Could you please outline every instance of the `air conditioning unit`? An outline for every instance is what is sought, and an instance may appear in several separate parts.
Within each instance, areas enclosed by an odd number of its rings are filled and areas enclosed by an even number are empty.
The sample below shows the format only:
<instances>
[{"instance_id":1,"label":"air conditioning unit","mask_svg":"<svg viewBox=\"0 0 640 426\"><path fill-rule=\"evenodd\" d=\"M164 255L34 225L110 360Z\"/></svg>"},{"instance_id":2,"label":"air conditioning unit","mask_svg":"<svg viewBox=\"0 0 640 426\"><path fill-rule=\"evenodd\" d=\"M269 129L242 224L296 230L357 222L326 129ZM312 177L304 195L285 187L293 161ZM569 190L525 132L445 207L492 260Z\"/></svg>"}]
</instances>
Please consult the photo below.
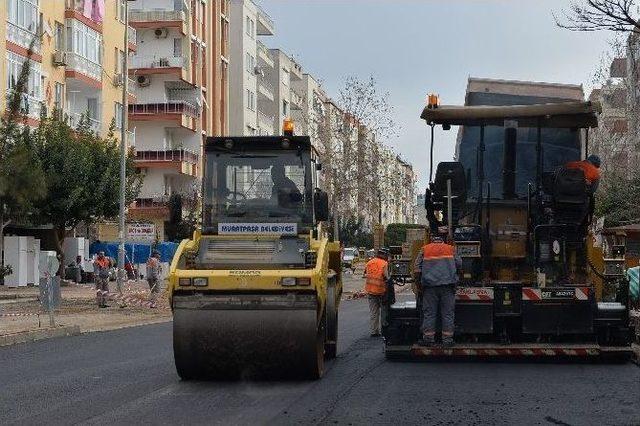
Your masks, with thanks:
<instances>
[{"instance_id":1,"label":"air conditioning unit","mask_svg":"<svg viewBox=\"0 0 640 426\"><path fill-rule=\"evenodd\" d=\"M113 79L113 84L118 87L120 87L124 85L124 74L120 73L118 74L116 74Z\"/></svg>"},{"instance_id":2,"label":"air conditioning unit","mask_svg":"<svg viewBox=\"0 0 640 426\"><path fill-rule=\"evenodd\" d=\"M55 51L53 57L53 64L56 66L66 66L67 64L67 59L66 52L62 51Z\"/></svg>"},{"instance_id":3,"label":"air conditioning unit","mask_svg":"<svg viewBox=\"0 0 640 426\"><path fill-rule=\"evenodd\" d=\"M139 87L146 87L150 85L151 84L151 80L150 76L146 75L141 75L137 76L137 82Z\"/></svg>"},{"instance_id":4,"label":"air conditioning unit","mask_svg":"<svg viewBox=\"0 0 640 426\"><path fill-rule=\"evenodd\" d=\"M265 77L264 69L258 66L257 66L255 67L254 68L254 74L258 76Z\"/></svg>"},{"instance_id":5,"label":"air conditioning unit","mask_svg":"<svg viewBox=\"0 0 640 426\"><path fill-rule=\"evenodd\" d=\"M154 32L155 37L159 39L167 38L169 32L167 28L156 28Z\"/></svg>"}]
</instances>

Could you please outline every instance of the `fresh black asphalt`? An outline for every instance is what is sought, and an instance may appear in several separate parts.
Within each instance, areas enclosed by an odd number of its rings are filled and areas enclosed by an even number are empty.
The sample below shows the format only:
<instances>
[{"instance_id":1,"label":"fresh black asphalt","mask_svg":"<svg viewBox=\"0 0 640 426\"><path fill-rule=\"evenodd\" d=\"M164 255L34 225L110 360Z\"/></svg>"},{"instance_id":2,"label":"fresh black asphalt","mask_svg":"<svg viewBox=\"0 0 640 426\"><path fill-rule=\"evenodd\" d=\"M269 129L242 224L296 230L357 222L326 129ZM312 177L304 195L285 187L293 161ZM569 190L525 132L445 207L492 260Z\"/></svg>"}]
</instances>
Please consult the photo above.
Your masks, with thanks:
<instances>
[{"instance_id":1,"label":"fresh black asphalt","mask_svg":"<svg viewBox=\"0 0 640 426\"><path fill-rule=\"evenodd\" d=\"M0 348L0 424L250 424L396 424L443 424L640 425L640 369L636 365L497 363L414 363L385 361L381 340L368 337L366 301L344 301L341 307L339 357L328 364L324 379L316 382L181 382L173 369L171 323L63 338Z\"/></svg>"}]
</instances>

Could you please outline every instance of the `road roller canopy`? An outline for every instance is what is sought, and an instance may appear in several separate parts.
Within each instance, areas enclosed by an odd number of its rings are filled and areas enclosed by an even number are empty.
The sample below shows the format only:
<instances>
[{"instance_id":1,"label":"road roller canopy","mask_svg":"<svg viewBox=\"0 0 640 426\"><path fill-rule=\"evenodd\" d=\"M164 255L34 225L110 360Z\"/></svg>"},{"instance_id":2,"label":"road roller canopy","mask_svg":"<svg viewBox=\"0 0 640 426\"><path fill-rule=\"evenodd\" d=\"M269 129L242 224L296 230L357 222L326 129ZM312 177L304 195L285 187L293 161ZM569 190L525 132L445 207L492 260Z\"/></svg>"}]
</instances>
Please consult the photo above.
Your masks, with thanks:
<instances>
[{"instance_id":1,"label":"road roller canopy","mask_svg":"<svg viewBox=\"0 0 640 426\"><path fill-rule=\"evenodd\" d=\"M516 122L518 127L566 128L591 128L599 126L597 116L601 111L601 105L596 102L564 102L560 103L554 103L527 105L495 106L451 106L425 107L420 117L430 124L448 126L458 125L465 126L503 126L506 121Z\"/></svg>"},{"instance_id":2,"label":"road roller canopy","mask_svg":"<svg viewBox=\"0 0 640 426\"><path fill-rule=\"evenodd\" d=\"M205 167L203 187L204 207L203 222L205 233L220 233L222 228L238 229L243 226L248 234L255 227L283 230L280 234L296 234L312 227L314 222L313 207L313 200L316 177L316 154L312 149L309 137L288 137L224 137L208 138L205 150Z\"/></svg>"}]
</instances>

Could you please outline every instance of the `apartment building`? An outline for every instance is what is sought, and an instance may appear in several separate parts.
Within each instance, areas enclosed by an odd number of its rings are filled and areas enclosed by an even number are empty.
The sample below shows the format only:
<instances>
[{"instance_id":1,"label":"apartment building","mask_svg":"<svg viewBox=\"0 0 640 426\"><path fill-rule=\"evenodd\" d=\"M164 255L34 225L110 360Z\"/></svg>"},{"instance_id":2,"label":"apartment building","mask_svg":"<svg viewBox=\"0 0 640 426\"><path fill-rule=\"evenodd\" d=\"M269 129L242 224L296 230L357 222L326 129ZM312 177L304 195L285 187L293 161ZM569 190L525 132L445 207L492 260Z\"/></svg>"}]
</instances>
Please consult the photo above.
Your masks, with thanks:
<instances>
[{"instance_id":1,"label":"apartment building","mask_svg":"<svg viewBox=\"0 0 640 426\"><path fill-rule=\"evenodd\" d=\"M274 24L271 18L257 5L251 0L231 0L230 22L229 107L229 132L233 135L270 135L275 133L276 129L275 123L276 117L271 115L260 108L272 110L271 104L275 102L275 89L266 76L275 68L275 64L268 50L258 38L274 35Z\"/></svg>"},{"instance_id":2,"label":"apartment building","mask_svg":"<svg viewBox=\"0 0 640 426\"><path fill-rule=\"evenodd\" d=\"M0 16L6 24L0 27L6 42L0 46L0 56L6 58L5 66L0 67L1 79L6 94L15 86L22 66L28 55L28 48L32 45L31 64L32 68L27 91L23 98L23 110L27 116L27 124L37 126L43 106L48 114L54 109L63 111L70 125L76 126L83 115L88 118L91 128L100 135L105 136L113 120L121 127L122 95L123 74L122 69L122 59L125 52L135 52L137 48L135 30L130 29L128 42L124 41L125 30L124 1L87 0L6 0L0 10ZM6 107L6 96L1 96L0 110ZM135 101L135 92L131 90L129 101Z\"/></svg>"},{"instance_id":3,"label":"apartment building","mask_svg":"<svg viewBox=\"0 0 640 426\"><path fill-rule=\"evenodd\" d=\"M129 23L136 30L138 53L130 59L129 76L136 82L137 102L129 106L129 127L136 130L136 166L144 175L144 182L137 200L129 209L129 219L137 219L156 223L156 229L162 229L169 214L168 199L173 194L179 194L185 203L196 202L200 190L202 173L201 165L203 143L207 136L227 134L227 114L229 68L228 48L229 32L229 0L138 0L130 6Z\"/></svg>"},{"instance_id":4,"label":"apartment building","mask_svg":"<svg viewBox=\"0 0 640 426\"><path fill-rule=\"evenodd\" d=\"M294 81L291 86L296 96L300 99L302 104L300 108L293 108L291 114L296 124L296 128L299 134L309 135L314 147L319 150L321 149L321 139L323 136L322 124L324 115L326 111L325 105L328 101L328 97L317 80L311 75L307 73L302 73L302 79ZM294 101L293 105L298 105Z\"/></svg>"}]
</instances>

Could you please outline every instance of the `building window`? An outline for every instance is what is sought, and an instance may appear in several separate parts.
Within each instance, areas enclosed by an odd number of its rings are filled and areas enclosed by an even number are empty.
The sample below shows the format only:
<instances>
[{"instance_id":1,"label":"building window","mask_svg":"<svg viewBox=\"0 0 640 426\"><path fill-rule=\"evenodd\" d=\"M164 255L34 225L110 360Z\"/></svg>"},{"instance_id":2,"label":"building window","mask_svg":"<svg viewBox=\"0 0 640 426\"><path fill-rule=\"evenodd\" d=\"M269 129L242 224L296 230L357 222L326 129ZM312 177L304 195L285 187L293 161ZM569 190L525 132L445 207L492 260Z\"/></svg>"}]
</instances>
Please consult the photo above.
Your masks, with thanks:
<instances>
[{"instance_id":1,"label":"building window","mask_svg":"<svg viewBox=\"0 0 640 426\"><path fill-rule=\"evenodd\" d=\"M37 32L39 14L38 9L38 0L7 0L8 16L8 21L13 24L34 34Z\"/></svg>"},{"instance_id":2,"label":"building window","mask_svg":"<svg viewBox=\"0 0 640 426\"><path fill-rule=\"evenodd\" d=\"M99 109L98 104L99 106L98 99L96 98L88 98L87 101L87 111L86 111L88 118L89 118L93 120L99 121Z\"/></svg>"},{"instance_id":3,"label":"building window","mask_svg":"<svg viewBox=\"0 0 640 426\"><path fill-rule=\"evenodd\" d=\"M13 89L17 84L24 62L27 59L12 52L7 52L6 66L7 90ZM41 64L33 61L31 61L31 70L27 84L26 91L26 95L27 95L37 100L43 100L42 91L42 83L43 77L41 71Z\"/></svg>"},{"instance_id":4,"label":"building window","mask_svg":"<svg viewBox=\"0 0 640 426\"><path fill-rule=\"evenodd\" d=\"M255 38L255 21L253 20L248 16L246 18L246 34L251 38Z\"/></svg>"},{"instance_id":5,"label":"building window","mask_svg":"<svg viewBox=\"0 0 640 426\"><path fill-rule=\"evenodd\" d=\"M182 39L180 38L174 38L173 43L173 51L174 57L182 57Z\"/></svg>"},{"instance_id":6,"label":"building window","mask_svg":"<svg viewBox=\"0 0 640 426\"><path fill-rule=\"evenodd\" d=\"M73 19L68 19L66 22L67 34L67 48L74 53L96 64L102 65L102 35L80 21Z\"/></svg>"},{"instance_id":7,"label":"building window","mask_svg":"<svg viewBox=\"0 0 640 426\"><path fill-rule=\"evenodd\" d=\"M54 88L54 109L60 112L63 108L64 96L64 86L62 83L56 82Z\"/></svg>"},{"instance_id":8,"label":"building window","mask_svg":"<svg viewBox=\"0 0 640 426\"><path fill-rule=\"evenodd\" d=\"M114 58L115 62L114 71L116 75L121 74L123 69L124 63L124 53L121 49L115 48L115 56Z\"/></svg>"},{"instance_id":9,"label":"building window","mask_svg":"<svg viewBox=\"0 0 640 426\"><path fill-rule=\"evenodd\" d=\"M283 100L282 105L282 109L283 117L285 117L285 118L289 116L289 102L285 100Z\"/></svg>"},{"instance_id":10,"label":"building window","mask_svg":"<svg viewBox=\"0 0 640 426\"><path fill-rule=\"evenodd\" d=\"M252 74L256 73L255 72L256 64L256 59L251 54L247 52L246 55L246 71Z\"/></svg>"},{"instance_id":11,"label":"building window","mask_svg":"<svg viewBox=\"0 0 640 426\"><path fill-rule=\"evenodd\" d=\"M123 110L123 106L121 103L115 102L114 114L115 120L116 128L121 129L122 127L123 119L122 121L123 115L122 117Z\"/></svg>"},{"instance_id":12,"label":"building window","mask_svg":"<svg viewBox=\"0 0 640 426\"><path fill-rule=\"evenodd\" d=\"M247 90L246 92L247 96L247 108L251 110L251 111L255 111L256 106L255 101L255 93L248 89Z\"/></svg>"},{"instance_id":13,"label":"building window","mask_svg":"<svg viewBox=\"0 0 640 426\"><path fill-rule=\"evenodd\" d=\"M117 9L117 14L119 21L123 23L126 22L126 15L125 17L126 11L126 1L128 0L117 0L117 5L118 11Z\"/></svg>"},{"instance_id":14,"label":"building window","mask_svg":"<svg viewBox=\"0 0 640 426\"><path fill-rule=\"evenodd\" d=\"M64 24L56 21L55 24L55 49L59 51L65 51L65 43L64 28Z\"/></svg>"}]
</instances>

